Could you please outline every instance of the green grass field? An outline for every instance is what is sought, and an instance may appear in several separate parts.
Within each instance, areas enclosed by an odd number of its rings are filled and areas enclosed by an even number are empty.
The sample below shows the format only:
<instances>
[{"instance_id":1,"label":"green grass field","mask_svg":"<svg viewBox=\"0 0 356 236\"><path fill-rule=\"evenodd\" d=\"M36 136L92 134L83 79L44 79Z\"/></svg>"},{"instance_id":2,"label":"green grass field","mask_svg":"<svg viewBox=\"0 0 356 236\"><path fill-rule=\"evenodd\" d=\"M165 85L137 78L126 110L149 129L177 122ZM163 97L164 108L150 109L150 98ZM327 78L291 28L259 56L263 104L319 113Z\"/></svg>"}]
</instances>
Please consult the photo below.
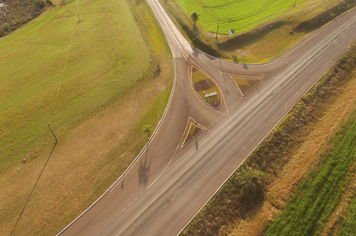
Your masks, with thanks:
<instances>
[{"instance_id":1,"label":"green grass field","mask_svg":"<svg viewBox=\"0 0 356 236\"><path fill-rule=\"evenodd\" d=\"M79 1L67 1L65 6L59 5L10 35L0 39L0 66L1 70L0 81L0 125L1 129L0 138L0 161L3 167L23 157L31 150L42 145L52 138L43 116L47 118L58 135L66 129L121 95L140 81L153 64L149 50L131 11L127 1L109 1L105 3L87 0Z\"/></svg>"},{"instance_id":2,"label":"green grass field","mask_svg":"<svg viewBox=\"0 0 356 236\"><path fill-rule=\"evenodd\" d=\"M229 34L229 29L234 29L236 33L244 32L273 19L283 14L290 7L294 4L295 0L257 0L253 1L247 0L242 0L238 1L234 0L223 0L219 1L211 0L175 0L189 17L192 11L197 11L200 16L197 23L207 31L216 33L220 18L219 34ZM296 3L303 1L304 0L296 0Z\"/></svg>"},{"instance_id":3,"label":"green grass field","mask_svg":"<svg viewBox=\"0 0 356 236\"><path fill-rule=\"evenodd\" d=\"M354 114L344 126L330 142L329 146L334 148L327 153L323 155L318 171L311 173L305 178L281 216L275 219L264 235L316 235L321 233L329 217L333 212L338 204L344 191L348 189L350 182L350 178L352 174L352 167L355 163L356 149L355 150L356 140L356 114Z\"/></svg>"}]
</instances>

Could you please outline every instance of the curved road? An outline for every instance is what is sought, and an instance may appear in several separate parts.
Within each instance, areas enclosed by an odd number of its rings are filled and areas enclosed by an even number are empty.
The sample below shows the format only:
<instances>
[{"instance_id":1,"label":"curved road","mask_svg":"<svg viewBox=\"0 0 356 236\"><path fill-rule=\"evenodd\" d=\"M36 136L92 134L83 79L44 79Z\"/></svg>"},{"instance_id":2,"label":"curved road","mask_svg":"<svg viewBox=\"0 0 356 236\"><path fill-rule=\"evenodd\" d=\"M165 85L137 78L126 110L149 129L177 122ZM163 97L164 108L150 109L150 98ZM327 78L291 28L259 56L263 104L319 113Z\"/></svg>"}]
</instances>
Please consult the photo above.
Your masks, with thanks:
<instances>
[{"instance_id":1,"label":"curved road","mask_svg":"<svg viewBox=\"0 0 356 236\"><path fill-rule=\"evenodd\" d=\"M333 64L356 38L356 8L315 33L299 45L275 61L260 65L245 65L226 62L210 56L192 47L180 33L157 0L147 0L164 32L173 54L173 61L175 68L175 80L170 101L161 123L146 148L127 172L102 198L59 234L67 235L177 235L226 180L299 100ZM218 84L224 98L221 107L217 110L210 108L198 98L192 87L191 80L191 71L193 66L203 71ZM262 82L243 98L229 75L249 76L255 78L263 78ZM202 133L185 147L181 148L183 133L190 118L198 122L204 129Z\"/></svg>"}]
</instances>

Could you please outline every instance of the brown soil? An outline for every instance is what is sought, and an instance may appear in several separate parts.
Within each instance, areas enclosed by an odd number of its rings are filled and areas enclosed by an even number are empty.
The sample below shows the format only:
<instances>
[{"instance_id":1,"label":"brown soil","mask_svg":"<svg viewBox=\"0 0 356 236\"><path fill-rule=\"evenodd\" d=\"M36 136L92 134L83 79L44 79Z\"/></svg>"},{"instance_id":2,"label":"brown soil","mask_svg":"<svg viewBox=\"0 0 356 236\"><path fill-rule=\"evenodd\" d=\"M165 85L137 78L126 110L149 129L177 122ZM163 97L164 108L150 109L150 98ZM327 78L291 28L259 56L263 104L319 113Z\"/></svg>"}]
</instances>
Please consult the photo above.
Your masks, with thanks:
<instances>
[{"instance_id":1,"label":"brown soil","mask_svg":"<svg viewBox=\"0 0 356 236\"><path fill-rule=\"evenodd\" d=\"M215 86L215 84L210 80L204 80L194 83L194 87L196 91L200 91L207 90Z\"/></svg>"},{"instance_id":2,"label":"brown soil","mask_svg":"<svg viewBox=\"0 0 356 236\"><path fill-rule=\"evenodd\" d=\"M209 103L209 104L215 108L219 108L221 103L221 102L217 100L214 100Z\"/></svg>"}]
</instances>

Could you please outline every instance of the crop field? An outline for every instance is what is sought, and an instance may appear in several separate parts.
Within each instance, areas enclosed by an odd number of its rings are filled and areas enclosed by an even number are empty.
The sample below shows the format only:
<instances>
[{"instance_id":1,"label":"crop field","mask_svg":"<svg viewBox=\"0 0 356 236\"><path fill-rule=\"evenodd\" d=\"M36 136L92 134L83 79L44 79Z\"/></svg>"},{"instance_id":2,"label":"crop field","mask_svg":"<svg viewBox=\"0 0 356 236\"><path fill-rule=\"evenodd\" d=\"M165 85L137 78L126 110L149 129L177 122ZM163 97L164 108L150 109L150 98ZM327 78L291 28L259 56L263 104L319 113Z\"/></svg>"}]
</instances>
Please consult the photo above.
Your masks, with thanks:
<instances>
[{"instance_id":1,"label":"crop field","mask_svg":"<svg viewBox=\"0 0 356 236\"><path fill-rule=\"evenodd\" d=\"M219 1L211 0L175 0L189 17L194 10L200 15L197 23L207 31L216 33L219 25L219 34L229 34L229 29L234 29L236 33L244 32L273 19L283 14L290 7L294 5L295 0L257 0L253 1L249 0L223 0ZM296 0L296 3L304 1L302 0ZM220 18L220 24L218 23Z\"/></svg>"},{"instance_id":2,"label":"crop field","mask_svg":"<svg viewBox=\"0 0 356 236\"><path fill-rule=\"evenodd\" d=\"M328 218L333 212L338 204L343 193L349 188L350 180L354 168L356 152L356 114L354 114L344 126L330 142L329 146L333 148L327 153L323 155L319 170L308 175L304 180L280 217L275 220L267 230L265 235L315 235L320 234L323 230Z\"/></svg>"}]
</instances>

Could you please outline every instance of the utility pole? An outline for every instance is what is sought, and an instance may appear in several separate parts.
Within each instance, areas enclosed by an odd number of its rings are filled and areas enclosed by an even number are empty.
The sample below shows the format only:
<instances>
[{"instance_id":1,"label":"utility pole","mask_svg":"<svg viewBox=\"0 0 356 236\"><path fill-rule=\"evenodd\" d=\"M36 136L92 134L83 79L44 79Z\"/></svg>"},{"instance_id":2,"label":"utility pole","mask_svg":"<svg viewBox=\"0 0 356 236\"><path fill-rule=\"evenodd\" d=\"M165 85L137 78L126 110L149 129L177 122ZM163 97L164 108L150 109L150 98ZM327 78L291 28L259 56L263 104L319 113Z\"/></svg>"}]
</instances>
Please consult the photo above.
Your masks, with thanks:
<instances>
[{"instance_id":1,"label":"utility pole","mask_svg":"<svg viewBox=\"0 0 356 236\"><path fill-rule=\"evenodd\" d=\"M216 40L217 40L219 28L220 21L220 17L219 19L219 23L218 24L216 36Z\"/></svg>"},{"instance_id":2,"label":"utility pole","mask_svg":"<svg viewBox=\"0 0 356 236\"><path fill-rule=\"evenodd\" d=\"M56 140L56 144L58 141L58 139L54 132L50 126L49 122L47 121L45 117L43 117L45 121L53 135Z\"/></svg>"}]
</instances>

